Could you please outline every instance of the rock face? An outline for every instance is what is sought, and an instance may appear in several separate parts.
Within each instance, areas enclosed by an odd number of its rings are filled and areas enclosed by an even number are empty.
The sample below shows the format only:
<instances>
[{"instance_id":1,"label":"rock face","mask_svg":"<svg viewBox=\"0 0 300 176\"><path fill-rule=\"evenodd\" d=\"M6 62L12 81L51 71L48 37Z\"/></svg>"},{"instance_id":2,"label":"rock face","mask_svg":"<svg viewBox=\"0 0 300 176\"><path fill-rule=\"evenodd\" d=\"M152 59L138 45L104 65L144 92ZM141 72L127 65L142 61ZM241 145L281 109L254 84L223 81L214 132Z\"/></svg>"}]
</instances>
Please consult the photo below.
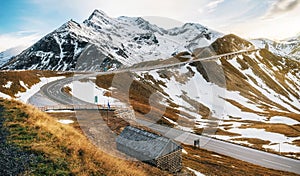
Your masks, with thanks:
<instances>
[{"instance_id":1,"label":"rock face","mask_svg":"<svg viewBox=\"0 0 300 176\"><path fill-rule=\"evenodd\" d=\"M158 27L139 17L126 17L110 18L103 11L95 10L87 20L80 24L72 20L69 21L54 31L44 37L32 46L10 60L2 66L2 69L28 69L57 70L61 71L74 70L105 70L118 68L123 65L126 66L145 61L170 58L172 54L187 51L191 52L196 48L207 46L223 35L198 24L188 23L182 26L167 30Z\"/></svg>"},{"instance_id":2,"label":"rock face","mask_svg":"<svg viewBox=\"0 0 300 176\"><path fill-rule=\"evenodd\" d=\"M223 54L228 53L235 52L243 50L250 50L255 48L253 44L248 41L241 38L233 34L229 34L221 38L219 38L214 42L213 42L211 46L216 53L219 54Z\"/></svg>"}]
</instances>

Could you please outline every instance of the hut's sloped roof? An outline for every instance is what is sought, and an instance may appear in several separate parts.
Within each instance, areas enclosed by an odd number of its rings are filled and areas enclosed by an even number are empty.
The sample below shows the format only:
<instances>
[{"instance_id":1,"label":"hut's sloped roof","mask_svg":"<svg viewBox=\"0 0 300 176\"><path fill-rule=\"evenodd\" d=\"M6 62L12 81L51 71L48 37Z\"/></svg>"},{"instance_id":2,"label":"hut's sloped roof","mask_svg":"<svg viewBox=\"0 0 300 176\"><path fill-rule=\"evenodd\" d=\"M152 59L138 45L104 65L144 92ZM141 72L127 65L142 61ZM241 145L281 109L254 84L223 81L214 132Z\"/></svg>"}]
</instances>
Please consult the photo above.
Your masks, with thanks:
<instances>
[{"instance_id":1,"label":"hut's sloped roof","mask_svg":"<svg viewBox=\"0 0 300 176\"><path fill-rule=\"evenodd\" d=\"M145 160L155 159L159 157L170 153L177 150L181 149L181 146L174 142L172 140L165 137L154 134L137 128L131 126L127 126L118 137L117 136L116 142L134 151L132 155L134 156L139 154L145 158Z\"/></svg>"}]
</instances>

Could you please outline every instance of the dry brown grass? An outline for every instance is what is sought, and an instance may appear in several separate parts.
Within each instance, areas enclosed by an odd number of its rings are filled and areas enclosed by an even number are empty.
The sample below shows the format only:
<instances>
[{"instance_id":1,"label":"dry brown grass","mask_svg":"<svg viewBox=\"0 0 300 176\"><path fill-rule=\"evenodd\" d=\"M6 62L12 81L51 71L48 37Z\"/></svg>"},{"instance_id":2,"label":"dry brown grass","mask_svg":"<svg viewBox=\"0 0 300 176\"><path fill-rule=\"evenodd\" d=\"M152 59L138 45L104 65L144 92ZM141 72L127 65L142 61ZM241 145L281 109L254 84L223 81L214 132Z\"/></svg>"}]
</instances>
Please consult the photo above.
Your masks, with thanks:
<instances>
[{"instance_id":1,"label":"dry brown grass","mask_svg":"<svg viewBox=\"0 0 300 176\"><path fill-rule=\"evenodd\" d=\"M125 127L129 125L134 126L138 128L143 129L150 132L155 134L160 135L160 134L147 127L143 126L140 125L133 121L128 122L121 118L117 117L113 111L109 111L109 113L108 114L106 110L99 110L93 115L90 114L86 116L86 120L87 124L90 123L91 119L90 116L97 116L101 118L105 121L105 125L107 125L110 129L112 131L117 134L120 134ZM60 112L58 113L47 113L47 114L56 119L67 119L72 120L75 122L71 124L69 124L78 130L79 132L83 133L82 128L85 127L84 123L86 122L81 121L81 124L78 124L76 114L75 112L69 113ZM103 136L105 135L104 133Z\"/></svg>"},{"instance_id":2,"label":"dry brown grass","mask_svg":"<svg viewBox=\"0 0 300 176\"><path fill-rule=\"evenodd\" d=\"M290 98L288 94L289 93L293 95L297 98L300 96L296 93L299 90L291 89L290 87L286 82L293 84L290 80L286 78L286 75L289 71L292 75L293 73L299 71L300 63L288 59L284 61L281 57L276 56L266 50L263 49L259 51L263 59L256 57L265 67L269 68L273 75L276 79L270 77L268 73L261 69L257 62L246 55L243 55L243 59L237 59L238 63L240 63L242 68L240 69L252 69L255 74L262 79L262 80L269 88L282 95L288 98ZM234 105L240 108L246 112L252 112L260 114L269 117L280 114L284 111L288 113L290 112L287 109L276 102L273 102L255 88L249 84L249 81L257 82L251 75L247 75L250 80L248 80L244 74L238 69L234 67L230 64L226 58L221 58L221 60L226 79L226 85L228 90L237 91L243 96L255 103L264 111L263 113L255 112L252 110L243 106L240 104L231 100L226 100ZM282 67L284 69L277 71L272 70L273 65ZM299 108L288 102L284 102L295 109L299 109ZM272 106L276 107L282 111L274 111ZM286 65L282 65L282 62L286 62Z\"/></svg>"},{"instance_id":3,"label":"dry brown grass","mask_svg":"<svg viewBox=\"0 0 300 176\"><path fill-rule=\"evenodd\" d=\"M68 125L63 125L56 122L55 118L48 116L34 108L16 102L8 103L6 100L5 104L6 108L12 109L14 106L25 111L29 116L28 120L22 125L31 127L39 130L39 140L36 140L30 145L32 150L41 152L53 159L58 158L66 158L69 164L70 170L77 175L90 175L90 173L95 173L109 175L168 175L168 174L141 162L131 162L118 159L104 153L96 147L84 136L80 130ZM188 152L188 155L183 154L183 163L185 167L189 167L208 175L289 175L294 175L294 174L268 169L244 162L228 157L220 155L216 157L218 154L204 150L194 149L193 147L184 145L185 150ZM61 116L69 116L62 119L75 119L74 114L75 113L53 114L52 115L62 118ZM181 175L191 175L185 168ZM49 138L43 135L44 132L51 134ZM118 124L118 121L112 121L110 118L111 124ZM64 147L63 151L59 148Z\"/></svg>"},{"instance_id":4,"label":"dry brown grass","mask_svg":"<svg viewBox=\"0 0 300 176\"><path fill-rule=\"evenodd\" d=\"M300 140L295 140L294 139L293 144L299 146L300 148Z\"/></svg>"},{"instance_id":5,"label":"dry brown grass","mask_svg":"<svg viewBox=\"0 0 300 176\"><path fill-rule=\"evenodd\" d=\"M155 80L152 76L146 73L142 74L140 77L132 73L122 73L125 79L121 79L113 85L117 89L112 92L111 96L116 98L124 102L128 102L132 106L135 111L137 115L146 115L147 113L147 118L153 121L169 126L175 126L164 118L165 117L174 121L182 125L191 125L190 119L196 118L183 111L179 111L178 108L179 106L168 99L164 99L168 104L167 106L160 103L162 99L161 93L167 96L169 96L163 91L162 87L166 87L165 86L164 82ZM115 77L117 77L120 75L109 74L111 75L102 75L97 77L96 82L98 86L106 89L110 88ZM208 116L210 114L210 110L202 104L190 99L186 96L184 96L184 91L182 96L185 100L191 102L197 111L194 113L198 113L204 116ZM170 76L180 77L179 73L174 73L164 70L158 73L162 77L169 79ZM182 74L184 79L188 79L194 74L190 68L188 72ZM129 90L124 90L124 85L128 84L130 82ZM138 79L134 79L135 76Z\"/></svg>"},{"instance_id":6,"label":"dry brown grass","mask_svg":"<svg viewBox=\"0 0 300 176\"><path fill-rule=\"evenodd\" d=\"M202 149L196 149L191 146L183 145L184 149L189 153L187 155L183 154L183 162L184 166L189 167L202 173L206 175L220 175L224 176L241 175L253 176L264 175L271 175L275 176L288 175L298 175L292 173L274 170L266 168L252 164L239 160Z\"/></svg>"},{"instance_id":7,"label":"dry brown grass","mask_svg":"<svg viewBox=\"0 0 300 176\"><path fill-rule=\"evenodd\" d=\"M231 140L236 141L246 141L250 143L251 144L253 144L252 147L260 149L263 149L263 147L261 146L266 145L271 143L271 141L258 139L256 138L236 138Z\"/></svg>"},{"instance_id":8,"label":"dry brown grass","mask_svg":"<svg viewBox=\"0 0 300 176\"><path fill-rule=\"evenodd\" d=\"M238 91L244 97L258 104L259 106L261 103L261 108L263 108L266 112L270 112L271 106L275 106L283 110L287 111L287 109L281 106L275 102L270 101L268 98L252 86L250 84L246 77L239 70L234 67L224 58L221 59L226 79L226 85L228 90L233 91ZM258 65L252 59L246 56L244 56L244 60L249 66L254 65ZM253 112L253 110L248 109L242 106L236 102L231 101L230 103L235 103L232 105L236 105L244 111ZM262 105L261 102L265 102ZM255 82L255 79L252 80ZM258 76L260 76L258 72Z\"/></svg>"},{"instance_id":9,"label":"dry brown grass","mask_svg":"<svg viewBox=\"0 0 300 176\"><path fill-rule=\"evenodd\" d=\"M291 118L300 122L300 114L292 113L280 112L274 111L270 111L270 116L282 116Z\"/></svg>"},{"instance_id":10,"label":"dry brown grass","mask_svg":"<svg viewBox=\"0 0 300 176\"><path fill-rule=\"evenodd\" d=\"M243 124L240 128L244 129L249 128L265 129L266 131L271 132L283 134L288 137L299 137L300 135L300 125L292 125L280 124L276 124L258 123L252 123L250 124Z\"/></svg>"},{"instance_id":11,"label":"dry brown grass","mask_svg":"<svg viewBox=\"0 0 300 176\"><path fill-rule=\"evenodd\" d=\"M72 92L71 94L72 90L69 86L66 86L62 88L62 92L63 91L71 96L72 96Z\"/></svg>"},{"instance_id":12,"label":"dry brown grass","mask_svg":"<svg viewBox=\"0 0 300 176\"><path fill-rule=\"evenodd\" d=\"M70 171L76 175L89 175L93 174L98 175L104 174L105 175L167 175L167 173L140 162L132 162L115 158L101 151L95 146L79 131L71 126L59 124L55 119L33 107L14 101L11 102L2 100L1 104L7 109L18 109L27 114L29 118L24 122L13 122L16 123L20 123L21 126L28 127L28 129L36 129L38 132L38 137L32 143L28 144L24 141L12 141L18 143L20 142L31 150L42 153L54 161L58 158L63 158L67 160Z\"/></svg>"},{"instance_id":13,"label":"dry brown grass","mask_svg":"<svg viewBox=\"0 0 300 176\"><path fill-rule=\"evenodd\" d=\"M213 131L215 135L219 135L230 136L241 136L240 134L236 133L229 132L216 127L214 128L209 129L208 126L205 130ZM200 136L203 132L204 128L194 128L194 132L197 134L200 134Z\"/></svg>"},{"instance_id":14,"label":"dry brown grass","mask_svg":"<svg viewBox=\"0 0 300 176\"><path fill-rule=\"evenodd\" d=\"M205 119L210 117L211 116L211 112L210 109L201 103L194 100L190 98L185 94L184 93L181 97L184 101L188 103L196 109L197 111L196 113L201 115L203 119L204 118Z\"/></svg>"},{"instance_id":15,"label":"dry brown grass","mask_svg":"<svg viewBox=\"0 0 300 176\"><path fill-rule=\"evenodd\" d=\"M12 97L16 97L14 96L19 92L25 92L26 88L21 85L19 81L23 81L25 85L29 88L33 85L39 82L41 77L46 77L65 76L69 76L73 74L71 73L62 73L50 71L43 71L34 70L30 71L0 71L0 92L2 92ZM8 88L2 87L9 81L13 82L13 83L10 88Z\"/></svg>"},{"instance_id":16,"label":"dry brown grass","mask_svg":"<svg viewBox=\"0 0 300 176\"><path fill-rule=\"evenodd\" d=\"M130 103L130 104L137 113L144 114L148 114L148 118L151 118L151 120L159 121L168 125L173 125L160 117L164 116L174 121L178 121L180 111L176 110L176 105L172 104L166 107L160 104L158 100L162 97L157 96L152 96L159 92L163 90L157 85L161 85L164 83L151 84L156 81L149 75L145 74L144 76L149 80L153 82L152 83L140 81L138 81L132 78L133 74L129 73L121 73L127 76L128 80L123 79L115 85L117 90L112 93L112 97L116 97L122 101ZM98 86L106 89L111 88L113 79L116 75L112 74L110 75L98 76L96 82ZM123 84L124 86L128 82L132 82L128 90L124 90ZM151 105L149 104L151 100ZM151 112L151 114L148 113Z\"/></svg>"},{"instance_id":17,"label":"dry brown grass","mask_svg":"<svg viewBox=\"0 0 300 176\"><path fill-rule=\"evenodd\" d=\"M190 146L183 145L184 149L189 153L187 155L183 153L183 163L184 167L189 167L207 175L296 175L294 174L288 173L265 168L232 158L212 152L200 149L195 149L194 147ZM51 115L64 119L76 119L75 114L73 113L51 113ZM268 142L255 139L246 139L238 138L242 141L247 141L253 143L257 143L264 144ZM189 175L185 168L182 173L177 175ZM143 128L146 130L150 130L143 127L139 126L139 128Z\"/></svg>"},{"instance_id":18,"label":"dry brown grass","mask_svg":"<svg viewBox=\"0 0 300 176\"><path fill-rule=\"evenodd\" d=\"M300 121L300 114L295 113L291 112L287 112L277 111L269 109L271 107L267 105L260 106L267 110L264 112L258 112L246 107L239 103L235 101L230 99L226 99L228 102L242 110L243 112L247 112L254 113L258 115L264 116L270 118L274 116L282 116L291 118L295 120Z\"/></svg>"},{"instance_id":19,"label":"dry brown grass","mask_svg":"<svg viewBox=\"0 0 300 176\"><path fill-rule=\"evenodd\" d=\"M137 101L132 100L130 101L131 105L135 111L135 112L143 115L148 114L151 110L151 114L147 115L147 118L150 120L155 121L161 124L164 124L168 126L173 126L173 124L161 117L163 117L163 116L168 118L176 122L177 121L179 117L177 113L179 113L179 111L175 109L170 107L166 107L157 105L155 108L155 106L151 106L147 104L141 103Z\"/></svg>"}]
</instances>

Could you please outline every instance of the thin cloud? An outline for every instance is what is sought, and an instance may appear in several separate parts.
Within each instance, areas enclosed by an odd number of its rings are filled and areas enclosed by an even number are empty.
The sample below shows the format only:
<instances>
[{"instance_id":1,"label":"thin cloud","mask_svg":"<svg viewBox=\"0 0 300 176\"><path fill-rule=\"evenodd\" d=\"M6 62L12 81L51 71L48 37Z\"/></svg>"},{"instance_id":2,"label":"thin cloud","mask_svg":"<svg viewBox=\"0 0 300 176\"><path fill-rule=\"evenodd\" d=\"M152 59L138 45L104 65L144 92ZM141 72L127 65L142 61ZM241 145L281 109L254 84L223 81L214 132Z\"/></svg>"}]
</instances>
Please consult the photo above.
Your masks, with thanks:
<instances>
[{"instance_id":1,"label":"thin cloud","mask_svg":"<svg viewBox=\"0 0 300 176\"><path fill-rule=\"evenodd\" d=\"M269 10L266 15L263 19L271 19L275 18L279 15L281 15L289 12L295 9L300 4L300 0L276 0L271 6Z\"/></svg>"},{"instance_id":2,"label":"thin cloud","mask_svg":"<svg viewBox=\"0 0 300 176\"><path fill-rule=\"evenodd\" d=\"M12 33L1 35L0 36L0 52L4 51L8 49L20 46L26 46L26 47L31 45L39 39L41 38L41 35L38 33L32 33L32 31L27 32L23 31L21 31L19 32ZM25 33L31 33L28 35L22 35Z\"/></svg>"},{"instance_id":3,"label":"thin cloud","mask_svg":"<svg viewBox=\"0 0 300 176\"><path fill-rule=\"evenodd\" d=\"M216 0L207 4L203 9L207 12L208 12L209 9L211 13L203 13L200 17L201 18L201 22L205 22L208 26L211 26L217 28L221 30L225 27L229 27L235 24L239 23L243 23L250 20L261 16L265 14L265 2L262 2L250 0L233 0L229 1L221 0Z\"/></svg>"},{"instance_id":4,"label":"thin cloud","mask_svg":"<svg viewBox=\"0 0 300 176\"><path fill-rule=\"evenodd\" d=\"M210 13L214 11L215 11L219 4L223 3L225 1L223 0L215 0L211 2L205 7L208 8L208 12Z\"/></svg>"},{"instance_id":5,"label":"thin cloud","mask_svg":"<svg viewBox=\"0 0 300 176\"><path fill-rule=\"evenodd\" d=\"M125 16L156 16L172 18L184 22L193 22L201 24L224 33L233 33L242 34L246 36L261 36L263 33L267 38L272 31L279 39L285 37L296 35L299 31L299 24L295 22L299 19L300 11L299 0L219 0L179 0L174 3L174 0L167 0L163 1L157 0L144 0L141 2L138 0L112 0L108 1L102 0L90 0L88 4L81 0L27 0L34 11L36 9L39 15L24 12L22 15L18 14L11 14L16 16L22 20L15 29L12 29L12 32L23 30L33 30L38 31L43 34L48 33L57 28L71 18L79 23L85 20L91 14L94 9L98 9L102 10L112 17ZM7 44L0 37L0 50ZM282 31L277 32L284 22L286 24L284 33ZM270 24L271 28L265 28L265 24ZM275 30L273 23L277 25ZM253 25L248 25L250 23Z\"/></svg>"}]
</instances>

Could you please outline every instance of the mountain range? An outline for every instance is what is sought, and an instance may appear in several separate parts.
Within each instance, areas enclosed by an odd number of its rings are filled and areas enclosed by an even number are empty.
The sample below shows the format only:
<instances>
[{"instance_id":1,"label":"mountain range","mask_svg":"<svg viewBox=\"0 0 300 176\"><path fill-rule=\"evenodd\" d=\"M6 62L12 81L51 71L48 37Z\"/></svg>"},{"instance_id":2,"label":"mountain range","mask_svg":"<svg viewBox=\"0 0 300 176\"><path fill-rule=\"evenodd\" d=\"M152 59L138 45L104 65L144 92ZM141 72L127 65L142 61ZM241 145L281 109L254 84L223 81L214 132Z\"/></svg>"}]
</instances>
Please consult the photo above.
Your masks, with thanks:
<instances>
[{"instance_id":1,"label":"mountain range","mask_svg":"<svg viewBox=\"0 0 300 176\"><path fill-rule=\"evenodd\" d=\"M103 11L95 10L86 21L80 24L72 20L69 21L60 27L44 37L35 44L7 62L1 69L28 69L57 70L63 71L72 70L99 70L115 68L122 66L129 66L140 62L168 58L177 53L184 51L191 52L195 49L200 47L207 46L215 40L224 35L199 24L187 23L182 26L167 30L161 28L152 24L140 17L127 17L123 16L116 18L108 17Z\"/></svg>"},{"instance_id":2,"label":"mountain range","mask_svg":"<svg viewBox=\"0 0 300 176\"><path fill-rule=\"evenodd\" d=\"M180 27L176 27L168 30L164 29L152 24L140 17L127 17L123 16L116 18L112 18L108 16L103 12L99 10L95 10L83 23L78 23L72 20L68 21L59 28L50 33L31 46L20 53L22 48L14 48L4 52L0 53L0 67L2 70L11 69L25 69L34 70L34 69L63 71L76 70L96 70L100 71L118 68L122 66L129 66L134 64L151 60L165 59L182 52L187 52L191 53L196 49L209 45L218 38L225 35L221 33L210 29L199 24L191 23L187 23ZM296 37L285 41L277 42L266 39L257 39L249 41L257 48L265 48L279 56L299 59L300 45L300 37Z\"/></svg>"},{"instance_id":3,"label":"mountain range","mask_svg":"<svg viewBox=\"0 0 300 176\"><path fill-rule=\"evenodd\" d=\"M252 43L259 48L264 48L279 56L286 57L288 57L294 59L300 60L300 36L292 38L285 40L276 42L268 39L259 39L251 40Z\"/></svg>"}]
</instances>

